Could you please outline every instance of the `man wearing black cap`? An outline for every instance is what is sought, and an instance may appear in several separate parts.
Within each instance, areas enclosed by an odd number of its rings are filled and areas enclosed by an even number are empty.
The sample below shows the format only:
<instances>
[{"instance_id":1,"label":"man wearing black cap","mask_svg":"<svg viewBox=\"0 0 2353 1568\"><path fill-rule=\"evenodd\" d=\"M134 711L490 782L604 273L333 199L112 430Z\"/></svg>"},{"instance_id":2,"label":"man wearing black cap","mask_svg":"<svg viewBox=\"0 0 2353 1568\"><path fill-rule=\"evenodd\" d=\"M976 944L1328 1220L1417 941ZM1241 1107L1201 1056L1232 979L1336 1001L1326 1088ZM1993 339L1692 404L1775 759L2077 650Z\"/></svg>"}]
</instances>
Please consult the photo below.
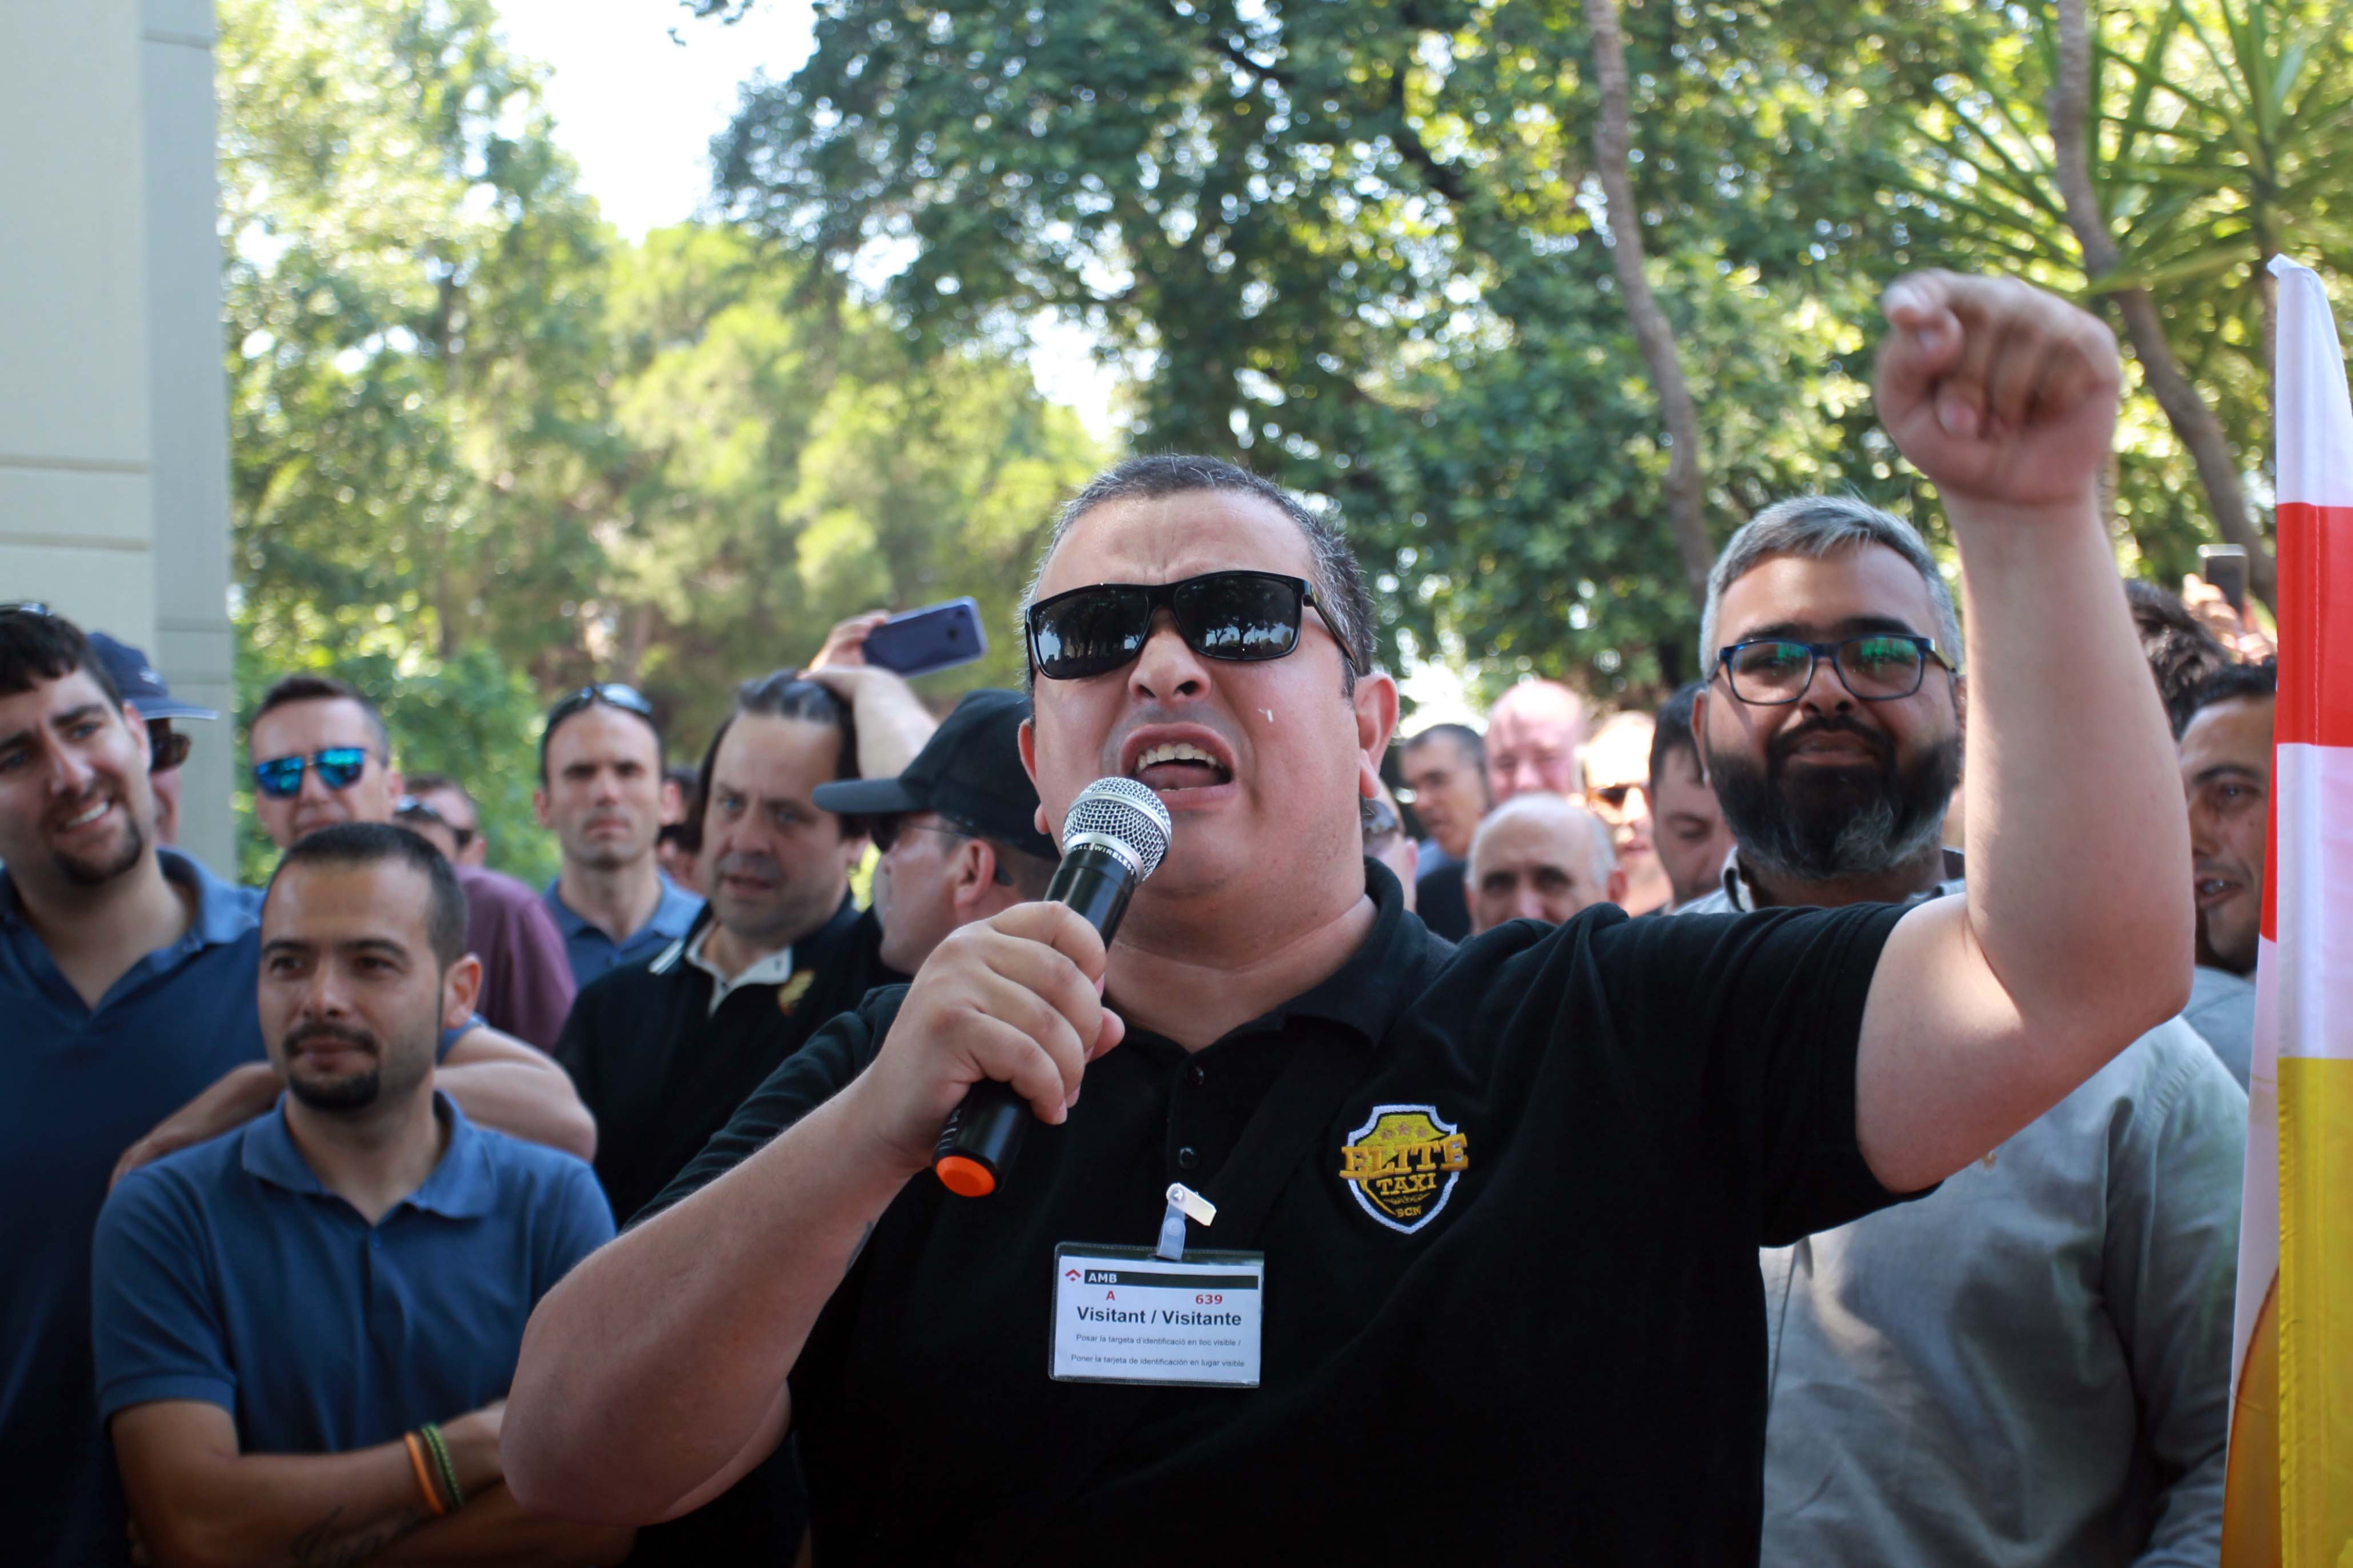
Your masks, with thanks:
<instances>
[{"instance_id":1,"label":"man wearing black cap","mask_svg":"<svg viewBox=\"0 0 2353 1568\"><path fill-rule=\"evenodd\" d=\"M950 931L1044 896L1058 860L1056 846L1035 826L1039 797L1020 761L1017 733L1030 710L1018 691L982 689L968 693L898 776L840 781L818 787L814 802L828 811L868 818L871 837L881 853L873 879L873 906L881 926L881 957L892 969L912 973Z\"/></svg>"},{"instance_id":2,"label":"man wearing black cap","mask_svg":"<svg viewBox=\"0 0 2353 1568\"><path fill-rule=\"evenodd\" d=\"M150 775L157 843L175 847L179 839L181 766L191 751L192 738L173 730L174 720L218 721L217 711L175 699L142 650L100 630L88 634L89 645L103 663L125 702L134 705L145 722L150 742Z\"/></svg>"}]
</instances>

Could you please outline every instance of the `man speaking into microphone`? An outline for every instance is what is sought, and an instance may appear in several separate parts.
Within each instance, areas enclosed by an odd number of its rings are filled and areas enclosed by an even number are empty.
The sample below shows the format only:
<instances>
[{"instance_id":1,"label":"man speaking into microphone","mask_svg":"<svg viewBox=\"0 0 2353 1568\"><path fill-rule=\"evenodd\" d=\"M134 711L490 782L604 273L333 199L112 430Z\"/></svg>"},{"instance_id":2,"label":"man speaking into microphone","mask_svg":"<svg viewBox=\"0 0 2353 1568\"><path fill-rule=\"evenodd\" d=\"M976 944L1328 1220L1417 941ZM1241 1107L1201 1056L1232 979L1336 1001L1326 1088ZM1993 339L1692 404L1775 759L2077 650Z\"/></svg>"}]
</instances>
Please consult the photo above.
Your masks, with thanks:
<instances>
[{"instance_id":1,"label":"man speaking into microphone","mask_svg":"<svg viewBox=\"0 0 2353 1568\"><path fill-rule=\"evenodd\" d=\"M1936 485L1969 578L1968 890L1925 904L1635 921L1603 905L1555 928L1514 921L1450 951L1402 909L1395 879L1363 858L1360 816L1398 712L1395 684L1376 671L1359 571L1330 525L1271 485L1208 459L1143 458L1106 472L1064 510L1025 607L1036 701L1023 748L1050 826L1090 783L1119 775L1153 786L1175 822L1166 860L1135 893L1110 951L1071 910L1025 904L950 935L904 991L876 992L785 1064L640 1221L545 1298L529 1331L504 1424L509 1484L533 1509L631 1523L692 1509L798 1431L824 1563L1314 1561L1358 1536L1461 1562L1729 1563L1757 1553L1766 1346L1756 1253L1926 1189L2041 1113L2187 996L2192 938L2173 751L2126 613L2096 500L2119 382L2113 339L2094 319L2024 285L1928 273L1891 289L1877 412L1905 456ZM994 1196L955 1197L929 1173L941 1125L976 1082L1009 1081L1039 1119ZM2100 767L2050 771L2055 755L2096 755Z\"/></svg>"}]
</instances>

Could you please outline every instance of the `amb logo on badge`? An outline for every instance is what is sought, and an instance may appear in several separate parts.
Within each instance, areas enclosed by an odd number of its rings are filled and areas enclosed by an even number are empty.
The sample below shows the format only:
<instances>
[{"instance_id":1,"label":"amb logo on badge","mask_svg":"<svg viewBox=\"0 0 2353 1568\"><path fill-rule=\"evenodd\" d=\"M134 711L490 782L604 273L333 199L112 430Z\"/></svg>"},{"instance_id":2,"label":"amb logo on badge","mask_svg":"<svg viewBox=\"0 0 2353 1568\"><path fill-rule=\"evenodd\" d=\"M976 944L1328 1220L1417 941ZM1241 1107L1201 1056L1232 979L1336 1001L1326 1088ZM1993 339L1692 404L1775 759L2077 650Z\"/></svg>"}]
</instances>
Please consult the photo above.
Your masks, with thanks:
<instances>
[{"instance_id":1,"label":"amb logo on badge","mask_svg":"<svg viewBox=\"0 0 2353 1568\"><path fill-rule=\"evenodd\" d=\"M1467 1163L1467 1136L1440 1118L1435 1105L1377 1105L1366 1124L1354 1131L1342 1150L1341 1179L1349 1183L1357 1201L1377 1223L1409 1235L1430 1222L1443 1207Z\"/></svg>"}]
</instances>

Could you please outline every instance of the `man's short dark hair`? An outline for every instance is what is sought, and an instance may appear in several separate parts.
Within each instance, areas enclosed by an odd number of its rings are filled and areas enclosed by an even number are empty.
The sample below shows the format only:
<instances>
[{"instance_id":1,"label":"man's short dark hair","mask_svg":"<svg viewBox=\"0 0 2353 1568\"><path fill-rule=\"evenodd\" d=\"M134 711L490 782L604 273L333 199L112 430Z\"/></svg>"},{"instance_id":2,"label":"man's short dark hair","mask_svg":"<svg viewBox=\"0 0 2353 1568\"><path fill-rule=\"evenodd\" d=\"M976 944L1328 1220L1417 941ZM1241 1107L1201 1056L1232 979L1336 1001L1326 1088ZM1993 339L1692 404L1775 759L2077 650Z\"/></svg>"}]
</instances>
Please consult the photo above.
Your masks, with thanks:
<instances>
[{"instance_id":1,"label":"man's short dark hair","mask_svg":"<svg viewBox=\"0 0 2353 1568\"><path fill-rule=\"evenodd\" d=\"M78 670L88 673L115 708L123 702L118 687L82 630L71 621L47 609L27 606L0 614L0 696L14 696L31 691L38 682L60 680Z\"/></svg>"},{"instance_id":2,"label":"man's short dark hair","mask_svg":"<svg viewBox=\"0 0 2353 1568\"><path fill-rule=\"evenodd\" d=\"M1198 455L1158 454L1131 458L1100 473L1063 507L1036 563L1020 603L1021 634L1026 648L1028 613L1051 556L1082 517L1102 505L1124 500L1154 500L1202 491L1247 495L1266 501L1291 521L1307 540L1312 554L1311 584L1345 650L1343 693L1353 693L1358 672L1374 669L1374 612L1359 563L1336 523L1278 485L1229 461ZM1036 671L1025 662L1024 690L1034 697Z\"/></svg>"},{"instance_id":3,"label":"man's short dark hair","mask_svg":"<svg viewBox=\"0 0 2353 1568\"><path fill-rule=\"evenodd\" d=\"M2125 584L2128 605L2147 659L2177 736L2194 712L2189 701L2211 677L2233 664L2232 656L2176 595L2157 584L2132 579Z\"/></svg>"},{"instance_id":4,"label":"man's short dark hair","mask_svg":"<svg viewBox=\"0 0 2353 1568\"><path fill-rule=\"evenodd\" d=\"M282 678L269 688L247 722L248 736L263 717L275 709L303 701L341 700L353 701L361 708L375 736L379 763L390 763L389 733L385 719L375 702L353 685L335 678L311 673L298 673Z\"/></svg>"},{"instance_id":5,"label":"man's short dark hair","mask_svg":"<svg viewBox=\"0 0 2353 1568\"><path fill-rule=\"evenodd\" d=\"M2227 701L2247 700L2274 700L2277 694L2277 668L2275 660L2266 660L2259 664L2226 664L2185 698L2181 714L2174 727L2176 738L2179 739L2197 714L2208 707Z\"/></svg>"},{"instance_id":6,"label":"man's short dark hair","mask_svg":"<svg viewBox=\"0 0 2353 1568\"><path fill-rule=\"evenodd\" d=\"M1648 776L1653 794L1665 774L1666 762L1679 750L1689 752L1696 762L1699 752L1694 725L1696 698L1707 684L1705 680L1694 680L1678 689L1659 709L1654 717L1654 732L1648 763Z\"/></svg>"},{"instance_id":7,"label":"man's short dark hair","mask_svg":"<svg viewBox=\"0 0 2353 1568\"><path fill-rule=\"evenodd\" d=\"M675 838L687 851L700 853L717 752L736 718L746 716L789 719L835 726L839 733L839 750L833 777L837 779L859 778L856 733L851 708L828 688L805 679L798 669L786 668L747 680L738 688L734 709L714 731L695 778L693 807ZM868 831L864 817L839 816L842 837L859 837Z\"/></svg>"},{"instance_id":8,"label":"man's short dark hair","mask_svg":"<svg viewBox=\"0 0 2353 1568\"><path fill-rule=\"evenodd\" d=\"M1441 722L1426 727L1400 743L1398 750L1400 757L1419 750L1432 741L1451 741L1472 769L1483 770L1485 758L1483 739L1478 731L1468 725L1453 722Z\"/></svg>"},{"instance_id":9,"label":"man's short dark hair","mask_svg":"<svg viewBox=\"0 0 2353 1568\"><path fill-rule=\"evenodd\" d=\"M427 935L438 968L444 973L465 954L468 917L467 898L453 868L437 847L415 832L394 824L347 822L322 827L302 837L283 854L269 880L268 892L291 866L359 867L391 861L405 864L420 873L427 882Z\"/></svg>"},{"instance_id":10,"label":"man's short dark hair","mask_svg":"<svg viewBox=\"0 0 2353 1568\"><path fill-rule=\"evenodd\" d=\"M479 804L462 784L450 775L436 773L405 773L404 780L406 793L412 796L419 797L431 793L445 791L457 794L479 813Z\"/></svg>"}]
</instances>

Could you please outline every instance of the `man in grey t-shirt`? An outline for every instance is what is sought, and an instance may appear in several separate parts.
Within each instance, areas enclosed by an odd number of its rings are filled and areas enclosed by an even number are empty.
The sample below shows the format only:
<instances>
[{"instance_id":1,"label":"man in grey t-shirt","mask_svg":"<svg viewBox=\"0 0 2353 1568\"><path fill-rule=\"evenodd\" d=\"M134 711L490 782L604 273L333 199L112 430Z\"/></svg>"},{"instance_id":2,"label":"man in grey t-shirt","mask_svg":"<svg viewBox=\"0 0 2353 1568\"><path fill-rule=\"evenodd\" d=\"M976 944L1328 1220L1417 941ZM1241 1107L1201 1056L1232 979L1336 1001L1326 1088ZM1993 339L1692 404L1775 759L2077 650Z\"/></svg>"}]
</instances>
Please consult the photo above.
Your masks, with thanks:
<instances>
[{"instance_id":1,"label":"man in grey t-shirt","mask_svg":"<svg viewBox=\"0 0 2353 1568\"><path fill-rule=\"evenodd\" d=\"M2219 1552L2232 1306L2246 1112L2244 1097L2198 1037L2177 1020L2144 1037L2055 1107L1923 1199L1762 1254L1770 1361L1763 1563L2211 1564ZM1958 776L1966 697L1951 595L1914 530L1858 502L1810 498L1771 508L1733 538L1712 575L1703 637L1710 676L1694 720L1702 754L1736 842L1719 889L1686 907L1693 910L1919 900L1962 891L1958 861L1940 847L1944 809Z\"/></svg>"}]
</instances>

